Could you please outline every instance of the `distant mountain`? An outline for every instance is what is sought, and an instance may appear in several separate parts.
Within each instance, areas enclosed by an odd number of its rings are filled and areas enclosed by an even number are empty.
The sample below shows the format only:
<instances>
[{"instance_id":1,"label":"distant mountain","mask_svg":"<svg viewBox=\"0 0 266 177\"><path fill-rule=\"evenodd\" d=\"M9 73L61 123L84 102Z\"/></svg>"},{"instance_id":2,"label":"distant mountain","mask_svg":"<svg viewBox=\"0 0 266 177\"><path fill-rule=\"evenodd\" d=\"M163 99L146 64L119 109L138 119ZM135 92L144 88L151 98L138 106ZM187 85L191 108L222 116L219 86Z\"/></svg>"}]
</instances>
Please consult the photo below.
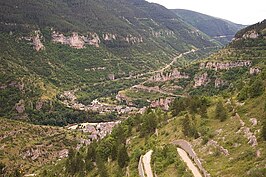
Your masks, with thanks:
<instances>
[{"instance_id":1,"label":"distant mountain","mask_svg":"<svg viewBox=\"0 0 266 177\"><path fill-rule=\"evenodd\" d=\"M245 27L245 25L238 24L222 19L214 17L200 13L188 10L180 9L173 9L172 11L179 17L185 21L206 34L210 36L214 39L222 43L223 44L228 44L232 39L236 33L237 32L241 29Z\"/></svg>"}]
</instances>

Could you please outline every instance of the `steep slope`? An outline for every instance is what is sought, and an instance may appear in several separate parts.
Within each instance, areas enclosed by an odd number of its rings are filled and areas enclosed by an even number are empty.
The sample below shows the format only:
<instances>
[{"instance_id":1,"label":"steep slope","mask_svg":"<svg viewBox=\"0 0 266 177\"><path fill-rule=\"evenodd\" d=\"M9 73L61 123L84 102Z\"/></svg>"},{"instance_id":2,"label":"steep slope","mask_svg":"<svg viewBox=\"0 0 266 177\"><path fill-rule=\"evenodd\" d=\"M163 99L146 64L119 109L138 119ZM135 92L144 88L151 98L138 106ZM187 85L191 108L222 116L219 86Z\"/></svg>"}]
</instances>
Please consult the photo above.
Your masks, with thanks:
<instances>
[{"instance_id":1,"label":"steep slope","mask_svg":"<svg viewBox=\"0 0 266 177\"><path fill-rule=\"evenodd\" d=\"M168 111L159 109L148 108L143 114L137 114L128 118L115 128L111 134L97 143L91 144L87 149L83 149L77 152L72 156L54 166L45 166L41 176L53 176L59 173L65 175L98 176L116 175L123 176L137 176L142 173L143 154L153 151L150 163L152 172L158 176L171 176L175 175L186 176L191 176L191 173L182 162L176 148L181 148L188 153L193 153L190 157L205 176L235 176L242 177L249 176L253 177L264 176L265 172L266 149L266 123L265 119L266 111L266 76L265 71L266 67L265 38L265 21L245 29L236 36L236 40L224 49L202 60L179 69L183 72L174 71L170 73L158 75L149 79L157 82L149 83L146 87L153 87L155 83L159 85L157 90L163 88L164 84L175 86L182 86L186 93L181 97L177 96L172 102ZM78 159L84 163L79 163L78 170L71 167ZM146 99L150 99L148 94L152 91L143 94ZM135 94L142 95L139 89ZM157 107L164 101L159 100ZM184 145L177 142L189 142ZM186 73L190 77L184 77ZM152 96L158 97L158 93ZM126 96L135 95L131 93ZM178 79L187 79L182 81Z\"/></svg>"},{"instance_id":2,"label":"steep slope","mask_svg":"<svg viewBox=\"0 0 266 177\"><path fill-rule=\"evenodd\" d=\"M78 94L78 99L88 104L96 98L107 97L114 99L118 91L134 84L143 78L131 80L131 77L137 78L142 74L157 69L170 63L175 55L194 49L208 49L208 51L198 54L201 56L220 46L212 41L209 37L185 23L169 10L157 4L149 3L143 0L115 0L111 2L102 0L96 2L92 0L62 0L28 1L13 0L9 1L1 1L0 5L1 51L0 57L1 79L0 89L2 100L7 100L7 104L1 103L1 115L7 115L7 117L20 118L37 123L42 119L35 121L36 117L32 119L32 115L38 115L43 106L38 110L34 108L38 101L51 108L53 104L57 104L59 94L66 90L76 90ZM69 119L65 120L61 115L56 114L51 117L61 117L55 120L55 124L70 123ZM13 95L15 99L9 99L9 94ZM20 105L23 109L17 110ZM44 111L43 117L48 113ZM54 109L48 112L53 113Z\"/></svg>"},{"instance_id":3,"label":"steep slope","mask_svg":"<svg viewBox=\"0 0 266 177\"><path fill-rule=\"evenodd\" d=\"M185 21L206 34L210 36L214 39L220 42L225 45L229 43L237 32L246 26L238 24L226 20L214 17L200 13L188 10L180 9L173 9L172 11L179 17Z\"/></svg>"},{"instance_id":4,"label":"steep slope","mask_svg":"<svg viewBox=\"0 0 266 177\"><path fill-rule=\"evenodd\" d=\"M1 146L0 153L0 174L4 176L15 176L19 173L28 174L32 173L36 171L42 166L51 162L67 157L70 148L75 148L79 144L82 137L80 133L76 132L72 132L68 130L62 128L47 126L41 126L33 125L16 121L10 120L0 117L1 128L0 131L0 142Z\"/></svg>"}]
</instances>

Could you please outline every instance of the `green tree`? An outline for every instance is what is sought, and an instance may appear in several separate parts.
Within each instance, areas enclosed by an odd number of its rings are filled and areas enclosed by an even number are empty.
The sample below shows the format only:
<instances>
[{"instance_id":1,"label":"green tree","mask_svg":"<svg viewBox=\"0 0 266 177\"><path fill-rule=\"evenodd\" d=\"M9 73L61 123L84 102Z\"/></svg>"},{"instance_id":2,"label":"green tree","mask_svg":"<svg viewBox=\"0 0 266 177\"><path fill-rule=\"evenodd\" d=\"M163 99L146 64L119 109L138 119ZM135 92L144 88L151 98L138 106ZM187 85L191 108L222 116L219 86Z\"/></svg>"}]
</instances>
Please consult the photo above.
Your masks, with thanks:
<instances>
[{"instance_id":1,"label":"green tree","mask_svg":"<svg viewBox=\"0 0 266 177\"><path fill-rule=\"evenodd\" d=\"M104 161L107 161L108 157L110 157L112 153L113 149L114 151L114 147L116 143L116 142L114 138L110 136L107 136L109 137L103 139L98 146L96 150L97 151L97 155L98 153Z\"/></svg>"},{"instance_id":2,"label":"green tree","mask_svg":"<svg viewBox=\"0 0 266 177\"><path fill-rule=\"evenodd\" d=\"M156 116L153 111L149 113L143 115L143 122L141 126L140 133L141 137L143 137L147 135L149 135L155 132L156 129L158 124Z\"/></svg>"},{"instance_id":3,"label":"green tree","mask_svg":"<svg viewBox=\"0 0 266 177\"><path fill-rule=\"evenodd\" d=\"M100 177L108 177L108 173L106 167L102 158L100 155L100 154L97 153L96 156L96 163L98 170L98 174L99 172Z\"/></svg>"},{"instance_id":4,"label":"green tree","mask_svg":"<svg viewBox=\"0 0 266 177\"><path fill-rule=\"evenodd\" d=\"M187 113L186 115L182 120L182 130L185 136L187 136L197 138L198 136L198 134L196 126L194 122L188 115Z\"/></svg>"},{"instance_id":5,"label":"green tree","mask_svg":"<svg viewBox=\"0 0 266 177\"><path fill-rule=\"evenodd\" d=\"M225 107L224 107L222 102L220 101L219 101L216 106L215 111L215 118L219 119L221 122L226 120L227 116L227 111Z\"/></svg>"},{"instance_id":6,"label":"green tree","mask_svg":"<svg viewBox=\"0 0 266 177\"><path fill-rule=\"evenodd\" d=\"M117 158L119 167L124 168L126 165L127 167L128 161L129 163L129 158L126 147L124 146L126 145L120 145L118 148L118 153Z\"/></svg>"},{"instance_id":7,"label":"green tree","mask_svg":"<svg viewBox=\"0 0 266 177\"><path fill-rule=\"evenodd\" d=\"M239 101L243 101L247 99L249 96L249 87L245 87L243 88L242 88L237 97L237 98Z\"/></svg>"},{"instance_id":8,"label":"green tree","mask_svg":"<svg viewBox=\"0 0 266 177\"><path fill-rule=\"evenodd\" d=\"M253 82L253 83L250 88L250 97L253 98L257 97L263 94L263 93L265 89L262 79L258 78Z\"/></svg>"}]
</instances>

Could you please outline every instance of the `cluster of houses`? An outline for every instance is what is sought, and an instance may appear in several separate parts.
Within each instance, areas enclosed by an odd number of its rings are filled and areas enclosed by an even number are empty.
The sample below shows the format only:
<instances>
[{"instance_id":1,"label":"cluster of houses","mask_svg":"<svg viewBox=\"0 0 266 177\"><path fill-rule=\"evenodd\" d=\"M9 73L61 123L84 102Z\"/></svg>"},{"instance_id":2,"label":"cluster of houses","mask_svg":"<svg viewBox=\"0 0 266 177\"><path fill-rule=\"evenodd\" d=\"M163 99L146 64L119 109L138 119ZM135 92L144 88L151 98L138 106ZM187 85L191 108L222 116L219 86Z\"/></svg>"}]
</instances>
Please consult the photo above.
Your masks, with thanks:
<instances>
[{"instance_id":1,"label":"cluster of houses","mask_svg":"<svg viewBox=\"0 0 266 177\"><path fill-rule=\"evenodd\" d=\"M75 91L66 91L61 94L60 97L61 101L62 99L63 104L70 108L77 110L85 111L89 111L98 112L101 114L107 113L116 112L120 115L123 114L128 114L136 112L138 112L138 110L136 107L123 105L113 105L105 104L100 102L96 99L92 101L90 105L85 105L81 103L78 103L76 99L77 99L75 95L74 96Z\"/></svg>"},{"instance_id":2,"label":"cluster of houses","mask_svg":"<svg viewBox=\"0 0 266 177\"><path fill-rule=\"evenodd\" d=\"M81 144L89 144L94 140L98 140L103 138L112 132L112 129L117 125L121 123L121 121L116 121L112 122L108 122L92 123L83 123L69 126L68 129L71 130L76 130L84 132L82 133L87 133L89 134L87 139L86 140L82 140L83 143Z\"/></svg>"}]
</instances>

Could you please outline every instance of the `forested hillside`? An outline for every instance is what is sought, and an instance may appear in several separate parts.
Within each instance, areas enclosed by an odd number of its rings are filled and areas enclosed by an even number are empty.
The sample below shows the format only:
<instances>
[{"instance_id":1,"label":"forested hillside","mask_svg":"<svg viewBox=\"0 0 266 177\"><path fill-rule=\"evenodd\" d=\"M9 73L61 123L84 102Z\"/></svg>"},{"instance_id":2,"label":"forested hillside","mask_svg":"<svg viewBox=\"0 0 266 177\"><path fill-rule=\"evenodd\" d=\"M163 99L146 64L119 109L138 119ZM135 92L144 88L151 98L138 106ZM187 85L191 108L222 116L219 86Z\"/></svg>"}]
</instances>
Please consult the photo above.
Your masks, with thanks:
<instances>
[{"instance_id":1,"label":"forested hillside","mask_svg":"<svg viewBox=\"0 0 266 177\"><path fill-rule=\"evenodd\" d=\"M199 171L215 176L247 176L256 177L265 175L265 167L266 125L265 116L266 110L265 93L266 76L265 71L265 46L260 42L265 41L262 34L265 29L263 22L257 24L255 29L257 36L253 38L254 28L248 27L240 39L239 37L226 48L202 60L196 62L183 68L182 72L192 71L188 75L197 78L186 82L175 78L175 82L168 82L174 74L168 75L163 80L147 84L146 87L151 87L158 83L161 89L166 85L178 83L187 89L183 97L176 97L172 102L168 110L158 108L154 109L148 108L145 113L135 115L130 117L115 128L111 134L102 140L74 153L68 158L52 168L48 165L44 170L42 175L52 176L57 174L91 176L137 176L141 174L140 165L149 154L151 158L150 166L153 174L160 176L171 176L175 175L186 176L192 176L191 172L181 160L181 156L175 148L185 148L178 143L186 140L195 151L204 169ZM132 92L126 96L136 96ZM142 91L140 90L136 93L140 96ZM76 168L72 168L74 164L78 164ZM205 77L197 77L202 74ZM189 79L187 76L182 79ZM188 82L187 86L182 85Z\"/></svg>"},{"instance_id":2,"label":"forested hillside","mask_svg":"<svg viewBox=\"0 0 266 177\"><path fill-rule=\"evenodd\" d=\"M241 29L245 27L244 25L234 23L227 20L222 19L210 16L200 13L188 10L180 9L173 9L172 11L179 17L186 22L208 35L212 37L213 39L218 41L225 45L229 43L233 38L236 33L237 32Z\"/></svg>"},{"instance_id":3,"label":"forested hillside","mask_svg":"<svg viewBox=\"0 0 266 177\"><path fill-rule=\"evenodd\" d=\"M171 62L174 56L192 49L197 50L207 50L203 53L199 53L198 57L213 51L220 45L212 42L208 36L200 32L185 23L164 7L157 4L152 4L142 0L130 1L126 0L109 2L104 0L99 1L85 0L64 0L28 1L13 0L0 2L1 54L0 58L1 76L1 98L6 101L1 103L0 107L2 116L38 123L57 125L64 125L74 121L74 115L64 116L53 108L63 106L59 104L58 95L64 91L78 89L78 99L87 104L97 98L108 97L114 99L119 90L135 84L139 79L132 80L126 78L136 78L143 73L155 70ZM46 105L36 110L36 104ZM50 110L48 117L46 109ZM11 94L13 99L8 99ZM42 117L37 119L38 115Z\"/></svg>"}]
</instances>

